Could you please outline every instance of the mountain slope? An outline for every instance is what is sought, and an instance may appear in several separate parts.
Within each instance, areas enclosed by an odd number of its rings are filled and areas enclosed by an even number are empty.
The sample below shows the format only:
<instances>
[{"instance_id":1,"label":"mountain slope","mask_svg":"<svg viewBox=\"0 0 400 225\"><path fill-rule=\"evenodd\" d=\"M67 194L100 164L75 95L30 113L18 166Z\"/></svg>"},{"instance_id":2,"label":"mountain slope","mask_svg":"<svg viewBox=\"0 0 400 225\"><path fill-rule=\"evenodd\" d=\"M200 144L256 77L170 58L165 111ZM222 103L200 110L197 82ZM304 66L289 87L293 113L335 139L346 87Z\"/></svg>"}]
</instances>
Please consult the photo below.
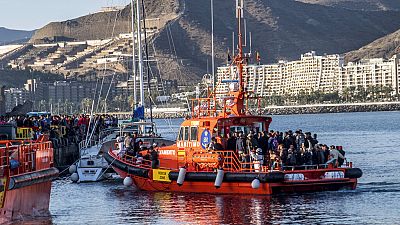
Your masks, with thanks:
<instances>
[{"instance_id":1,"label":"mountain slope","mask_svg":"<svg viewBox=\"0 0 400 225\"><path fill-rule=\"evenodd\" d=\"M298 1L306 3L323 5L328 6L339 7L356 10L400 10L400 1L396 0L296 0Z\"/></svg>"},{"instance_id":2,"label":"mountain slope","mask_svg":"<svg viewBox=\"0 0 400 225\"><path fill-rule=\"evenodd\" d=\"M400 13L389 11L359 11L302 3L289 0L247 0L245 5L248 31L252 31L252 50L260 50L262 61L268 63L275 62L279 59L296 59L303 53L314 49L319 53L344 53L360 47L376 39L392 32L400 28ZM168 25L168 29L163 30L155 42L158 50L165 55L174 53L171 49L171 38L169 32L175 39L175 47L179 60L171 67L171 59L165 60L164 65L173 68L167 73L176 76L179 72L177 68L190 68L188 76L192 77L201 76L206 72L207 62L211 60L211 54L209 6L209 0L199 0L195 1L185 1L185 11L180 18ZM225 62L227 49L232 47L232 32L236 31L236 22L234 16L234 6L233 2L214 1L215 19L215 36L217 65Z\"/></svg>"},{"instance_id":3,"label":"mountain slope","mask_svg":"<svg viewBox=\"0 0 400 225\"><path fill-rule=\"evenodd\" d=\"M247 22L247 30L252 32L252 51L260 51L262 63L268 63L275 62L279 59L297 59L302 53L313 50L321 54L326 53L345 53L361 47L379 38L394 32L400 28L400 13L396 11L374 11L352 10L339 7L330 7L317 4L308 4L292 0L245 0L245 15ZM166 79L176 79L181 83L197 81L207 70L207 64L211 66L211 25L209 0L155 0L146 2L146 6L148 18L160 17L160 31L154 39L155 54L159 61L161 75ZM116 26L112 29L116 13L105 13L95 14L59 23L52 23L37 31L32 40L55 36L66 36L77 40L94 39L103 39L111 36L113 29L115 34L121 32L125 33L129 31L129 6L118 14ZM232 47L232 32L236 32L235 6L234 1L214 1L215 43L216 62L217 66L225 62L227 49ZM347 0L352 3L357 0Z\"/></svg>"},{"instance_id":4,"label":"mountain slope","mask_svg":"<svg viewBox=\"0 0 400 225\"><path fill-rule=\"evenodd\" d=\"M357 50L349 52L345 56L346 61L357 61L363 58L389 58L396 54L400 54L400 30L397 31L386 36L376 40L361 48Z\"/></svg>"},{"instance_id":5,"label":"mountain slope","mask_svg":"<svg viewBox=\"0 0 400 225\"><path fill-rule=\"evenodd\" d=\"M28 39L33 35L34 31L15 30L9 29L2 27L0 27L0 42L4 42L6 43L16 41L23 39Z\"/></svg>"},{"instance_id":6,"label":"mountain slope","mask_svg":"<svg viewBox=\"0 0 400 225\"><path fill-rule=\"evenodd\" d=\"M121 33L127 33L131 32L131 8L129 4L124 10L113 12L100 12L61 22L53 22L48 24L36 32L31 39L30 42L40 42L44 39L52 38L56 37L61 38L79 40L84 41L82 40L104 39L117 36ZM175 15L178 10L178 0L158 0L154 2L150 1L146 3L146 13L149 18L153 18L157 17L160 18L160 24L163 25L167 21L175 17Z\"/></svg>"}]
</instances>

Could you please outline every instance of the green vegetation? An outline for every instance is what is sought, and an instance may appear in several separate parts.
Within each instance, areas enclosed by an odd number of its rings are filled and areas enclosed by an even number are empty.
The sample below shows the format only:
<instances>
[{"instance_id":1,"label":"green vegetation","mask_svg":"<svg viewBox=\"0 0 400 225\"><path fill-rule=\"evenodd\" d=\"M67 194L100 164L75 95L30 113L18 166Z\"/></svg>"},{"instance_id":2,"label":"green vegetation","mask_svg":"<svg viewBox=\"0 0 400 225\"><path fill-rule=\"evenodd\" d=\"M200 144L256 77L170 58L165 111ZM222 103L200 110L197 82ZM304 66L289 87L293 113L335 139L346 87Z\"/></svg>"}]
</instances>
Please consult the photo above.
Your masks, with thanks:
<instances>
[{"instance_id":1,"label":"green vegetation","mask_svg":"<svg viewBox=\"0 0 400 225\"><path fill-rule=\"evenodd\" d=\"M296 95L288 95L282 96L278 95L274 95L262 99L261 104L262 106L271 105L301 105L305 104L338 103L349 103L372 102L398 101L400 97L399 95L394 95L392 87L384 86L372 86L367 88L359 87L351 87L344 89L342 93L340 93L337 91L330 93L324 93L321 91L314 91L309 93L302 91Z\"/></svg>"}]
</instances>

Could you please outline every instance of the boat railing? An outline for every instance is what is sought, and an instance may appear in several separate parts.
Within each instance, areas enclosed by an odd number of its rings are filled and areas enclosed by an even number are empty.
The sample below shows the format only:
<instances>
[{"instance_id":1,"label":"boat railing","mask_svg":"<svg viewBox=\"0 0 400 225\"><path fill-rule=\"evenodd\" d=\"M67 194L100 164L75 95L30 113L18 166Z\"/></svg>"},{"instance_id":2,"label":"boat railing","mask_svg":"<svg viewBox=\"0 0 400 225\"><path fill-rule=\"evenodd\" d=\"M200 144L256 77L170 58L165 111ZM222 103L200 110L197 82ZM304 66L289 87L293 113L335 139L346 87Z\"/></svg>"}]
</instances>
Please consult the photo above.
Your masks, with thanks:
<instances>
[{"instance_id":1,"label":"boat railing","mask_svg":"<svg viewBox=\"0 0 400 225\"><path fill-rule=\"evenodd\" d=\"M225 170L230 171L240 171L242 166L241 165L239 159L237 155L234 151L214 151L217 153L222 155L224 159L224 163L223 166Z\"/></svg>"},{"instance_id":2,"label":"boat railing","mask_svg":"<svg viewBox=\"0 0 400 225\"><path fill-rule=\"evenodd\" d=\"M139 168L148 169L152 169L152 160L148 160L125 154L122 156L112 153L113 154L114 154L116 158L122 161L123 161L129 165ZM173 168L161 167L158 166L157 169L174 170ZM163 161L167 161L169 159L163 159ZM171 161L173 161L172 159Z\"/></svg>"},{"instance_id":3,"label":"boat railing","mask_svg":"<svg viewBox=\"0 0 400 225\"><path fill-rule=\"evenodd\" d=\"M210 116L215 116L217 113L217 109L215 103L215 99L213 98L199 98L195 99L192 99L192 108L191 106L192 112L192 117L198 117L205 116L203 117Z\"/></svg>"},{"instance_id":4,"label":"boat railing","mask_svg":"<svg viewBox=\"0 0 400 225\"><path fill-rule=\"evenodd\" d=\"M229 150L225 150L223 151L214 151L217 153L222 155L224 159L224 163L223 166L224 170L228 171L241 172L265 172L269 171L267 166L263 166L260 161L252 160L254 161L246 162L241 162L237 153L233 151Z\"/></svg>"},{"instance_id":5,"label":"boat railing","mask_svg":"<svg viewBox=\"0 0 400 225\"><path fill-rule=\"evenodd\" d=\"M318 164L314 165L305 165L289 166L282 166L282 170L286 171L303 170L307 170L322 169L326 169L330 167L330 164Z\"/></svg>"},{"instance_id":6,"label":"boat railing","mask_svg":"<svg viewBox=\"0 0 400 225\"><path fill-rule=\"evenodd\" d=\"M4 148L6 147L0 147L0 178L2 178L6 176L8 176L9 172L9 164L10 166L9 160L9 156L8 151Z\"/></svg>"},{"instance_id":7,"label":"boat railing","mask_svg":"<svg viewBox=\"0 0 400 225\"><path fill-rule=\"evenodd\" d=\"M11 175L21 174L51 167L53 164L53 150L51 141L37 143L29 141L10 141L7 143L4 142L0 143L4 147L0 147L0 169L8 169ZM4 174L4 171L1 172Z\"/></svg>"},{"instance_id":8,"label":"boat railing","mask_svg":"<svg viewBox=\"0 0 400 225\"><path fill-rule=\"evenodd\" d=\"M83 150L90 147L97 145L99 142L96 140L92 140L88 141L84 140L82 141L78 144L78 146L79 150Z\"/></svg>"}]
</instances>

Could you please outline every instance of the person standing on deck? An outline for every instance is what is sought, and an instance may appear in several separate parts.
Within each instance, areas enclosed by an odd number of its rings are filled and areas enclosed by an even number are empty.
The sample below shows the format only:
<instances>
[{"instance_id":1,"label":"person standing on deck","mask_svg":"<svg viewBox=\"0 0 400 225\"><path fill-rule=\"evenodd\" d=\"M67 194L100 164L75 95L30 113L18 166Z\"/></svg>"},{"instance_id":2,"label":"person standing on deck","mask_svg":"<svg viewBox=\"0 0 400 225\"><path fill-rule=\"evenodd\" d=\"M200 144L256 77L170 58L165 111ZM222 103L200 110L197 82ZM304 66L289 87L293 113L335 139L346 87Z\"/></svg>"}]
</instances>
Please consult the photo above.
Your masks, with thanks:
<instances>
[{"instance_id":1,"label":"person standing on deck","mask_svg":"<svg viewBox=\"0 0 400 225\"><path fill-rule=\"evenodd\" d=\"M235 151L236 149L236 138L234 134L235 133L228 133L227 148L227 150L230 150Z\"/></svg>"},{"instance_id":2,"label":"person standing on deck","mask_svg":"<svg viewBox=\"0 0 400 225\"><path fill-rule=\"evenodd\" d=\"M238 153L240 155L244 153L244 134L242 133L238 133L238 136L236 140L236 150Z\"/></svg>"},{"instance_id":3,"label":"person standing on deck","mask_svg":"<svg viewBox=\"0 0 400 225\"><path fill-rule=\"evenodd\" d=\"M330 155L331 159L334 159L332 163L336 168L339 164L339 158L343 159L344 161L345 159L345 157L335 148L336 147L332 145L330 148Z\"/></svg>"}]
</instances>

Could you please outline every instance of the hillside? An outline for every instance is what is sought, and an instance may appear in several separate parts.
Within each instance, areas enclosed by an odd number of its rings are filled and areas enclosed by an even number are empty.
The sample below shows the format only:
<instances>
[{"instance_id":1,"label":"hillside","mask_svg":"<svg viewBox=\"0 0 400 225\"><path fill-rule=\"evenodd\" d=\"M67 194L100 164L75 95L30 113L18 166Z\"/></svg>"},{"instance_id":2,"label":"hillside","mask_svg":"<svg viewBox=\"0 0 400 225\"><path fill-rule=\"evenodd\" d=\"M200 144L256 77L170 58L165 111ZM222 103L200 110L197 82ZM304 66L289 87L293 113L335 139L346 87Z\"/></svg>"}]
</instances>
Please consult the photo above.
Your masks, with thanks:
<instances>
[{"instance_id":1,"label":"hillside","mask_svg":"<svg viewBox=\"0 0 400 225\"><path fill-rule=\"evenodd\" d=\"M43 81L51 81L62 80L63 78L62 76L54 74L37 72L31 72L26 70L14 71L16 70L11 70L5 69L7 70L0 70L0 87L4 86L9 87L21 87L25 84L28 79L39 79Z\"/></svg>"},{"instance_id":2,"label":"hillside","mask_svg":"<svg viewBox=\"0 0 400 225\"><path fill-rule=\"evenodd\" d=\"M374 11L352 10L341 7L334 7L317 4L308 4L292 0L245 0L245 11L248 31L252 32L253 51L256 50L260 51L262 63L268 63L275 62L280 59L297 59L302 53L313 50L321 54L326 53L345 53L361 47L377 39L394 32L400 28L400 13L396 11ZM209 0L156 0L151 2L147 1L146 6L148 18L160 18L159 33L155 36L154 43L156 55L159 61L162 76L166 79L176 79L183 83L197 81L207 70L207 60L210 66L211 54L210 27L210 11ZM37 31L31 41L46 37L63 36L77 40L94 39L102 39L111 36L112 30L117 33L129 31L129 7L118 13L99 13L59 23L52 23ZM216 66L225 62L227 49L232 47L232 32L236 31L236 22L234 16L234 1L214 1L215 19L215 36ZM113 30L114 19L117 14L117 22ZM348 0L349 5L358 1ZM337 0L332 2L345 2ZM396 2L387 0L386 2Z\"/></svg>"},{"instance_id":3,"label":"hillside","mask_svg":"<svg viewBox=\"0 0 400 225\"><path fill-rule=\"evenodd\" d=\"M253 50L260 50L262 62L267 63L275 62L279 59L297 59L302 53L315 49L319 54L327 53L344 53L360 47L396 30L400 27L400 13L391 11L357 11L340 8L301 3L289 0L248 0L246 6L246 14L248 31L252 31ZM169 24L168 29L164 29L156 40L156 47L164 56L173 53L171 46L171 37L168 37L169 29L173 36L176 51L178 56L181 60L179 65L170 59L164 59L163 68L172 68L168 74L175 76L179 75L179 69L185 68L191 72L185 75L192 77L201 76L206 72L207 58L210 63L210 53L211 53L209 8L207 0L199 1L185 1L185 11L179 19ZM234 7L231 2L215 1L215 25L217 66L225 61L227 49L232 47L231 35L235 30Z\"/></svg>"},{"instance_id":4,"label":"hillside","mask_svg":"<svg viewBox=\"0 0 400 225\"><path fill-rule=\"evenodd\" d=\"M47 39L53 40L60 39L84 41L85 40L104 39L116 36L121 33L127 33L131 32L131 8L129 4L125 9L115 12L101 12L61 22L53 22L38 30L31 39L30 42L35 43L43 42L43 38L47 41ZM162 27L165 23L165 22L175 17L176 15L178 5L177 0L157 0L155 5L153 2L148 2L146 6L147 16L153 18L160 18L160 23Z\"/></svg>"},{"instance_id":5,"label":"hillside","mask_svg":"<svg viewBox=\"0 0 400 225\"><path fill-rule=\"evenodd\" d=\"M9 43L24 39L29 39L33 35L34 31L15 30L9 29L2 27L0 27L0 43Z\"/></svg>"},{"instance_id":6,"label":"hillside","mask_svg":"<svg viewBox=\"0 0 400 225\"><path fill-rule=\"evenodd\" d=\"M374 41L363 47L357 50L349 52L345 56L346 61L357 61L363 58L389 58L396 54L400 54L400 30L379 39Z\"/></svg>"},{"instance_id":7,"label":"hillside","mask_svg":"<svg viewBox=\"0 0 400 225\"><path fill-rule=\"evenodd\" d=\"M326 6L340 7L349 9L358 10L400 10L400 1L396 0L296 0L298 1L306 3L323 5Z\"/></svg>"}]
</instances>

